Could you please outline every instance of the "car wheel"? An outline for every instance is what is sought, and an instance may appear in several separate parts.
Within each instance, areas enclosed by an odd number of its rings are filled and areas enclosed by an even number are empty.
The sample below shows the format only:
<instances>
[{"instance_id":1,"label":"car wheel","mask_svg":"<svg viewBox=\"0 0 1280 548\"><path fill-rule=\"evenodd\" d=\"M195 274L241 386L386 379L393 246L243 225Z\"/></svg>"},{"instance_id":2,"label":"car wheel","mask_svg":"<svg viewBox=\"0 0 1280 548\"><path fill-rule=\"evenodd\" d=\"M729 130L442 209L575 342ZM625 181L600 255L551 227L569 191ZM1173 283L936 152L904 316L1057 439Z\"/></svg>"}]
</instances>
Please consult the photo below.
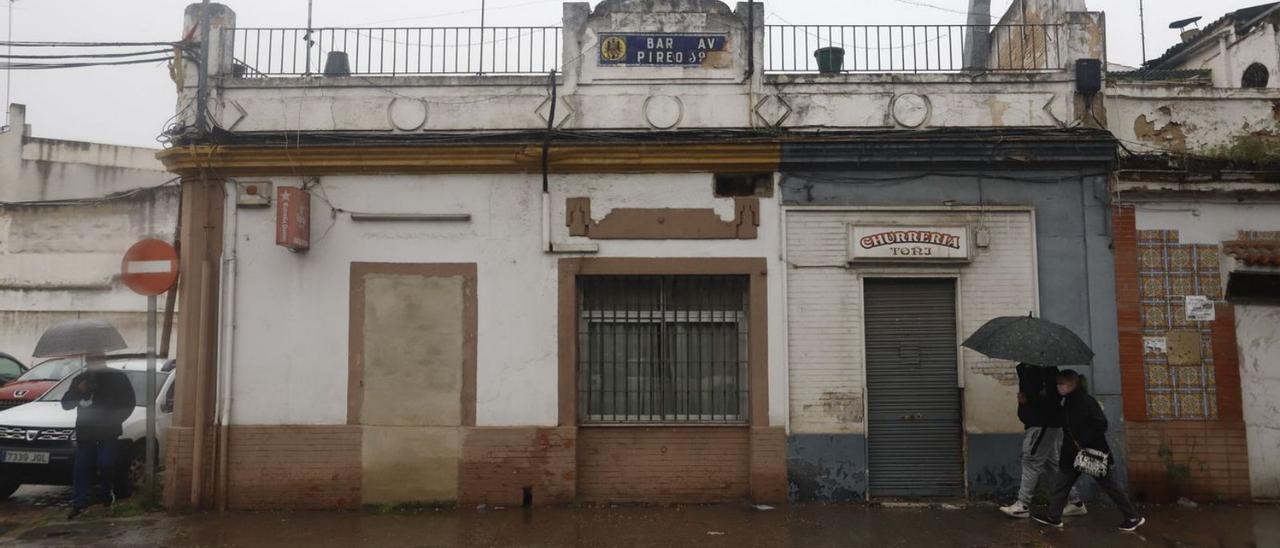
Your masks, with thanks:
<instances>
[{"instance_id":1,"label":"car wheel","mask_svg":"<svg viewBox=\"0 0 1280 548\"><path fill-rule=\"evenodd\" d=\"M18 480L8 479L0 479L0 500L5 500L12 496L21 485L21 484Z\"/></svg>"},{"instance_id":2,"label":"car wheel","mask_svg":"<svg viewBox=\"0 0 1280 548\"><path fill-rule=\"evenodd\" d=\"M135 493L145 480L145 446L143 442L127 445L127 449L123 455L124 459L119 462L114 491L117 498L122 499L130 497Z\"/></svg>"}]
</instances>

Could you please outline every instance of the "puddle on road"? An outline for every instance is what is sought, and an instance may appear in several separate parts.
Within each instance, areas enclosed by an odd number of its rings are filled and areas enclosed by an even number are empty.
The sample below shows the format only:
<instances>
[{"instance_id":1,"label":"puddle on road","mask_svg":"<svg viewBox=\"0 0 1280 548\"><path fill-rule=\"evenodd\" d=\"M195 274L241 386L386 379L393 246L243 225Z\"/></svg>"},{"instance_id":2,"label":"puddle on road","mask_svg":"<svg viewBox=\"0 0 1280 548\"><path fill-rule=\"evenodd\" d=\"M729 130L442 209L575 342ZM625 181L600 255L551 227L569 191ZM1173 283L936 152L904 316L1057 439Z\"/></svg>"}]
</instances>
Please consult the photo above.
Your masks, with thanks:
<instances>
[{"instance_id":1,"label":"puddle on road","mask_svg":"<svg viewBox=\"0 0 1280 548\"><path fill-rule=\"evenodd\" d=\"M1010 520L988 505L953 511L845 506L794 505L761 512L746 505L652 507L636 506L579 508L423 510L408 512L277 512L210 514L50 525L23 533L20 545L64 545L90 543L225 547L246 546L413 546L436 547L509 546L573 547L615 546L798 547L845 546L905 547L938 546L1015 548L1165 546L1280 546L1280 507L1257 506L1184 508L1174 507L1146 508L1149 523L1138 535L1117 533L1113 527L1120 519L1114 510L1098 506L1086 517L1067 522L1065 531L1050 530L1025 520Z\"/></svg>"},{"instance_id":2,"label":"puddle on road","mask_svg":"<svg viewBox=\"0 0 1280 548\"><path fill-rule=\"evenodd\" d=\"M1280 546L1280 507L1219 507L1195 510L1176 508L1151 509L1141 536L1115 532L1119 517L1114 510L1099 507L1089 516L1070 522L1064 531L1046 530L1031 522L1009 520L992 508L980 507L962 511L902 510L848 506L799 506L763 512L746 506L714 506L520 509L499 511L466 510L396 514L361 513L252 513L185 517L174 524L172 541L199 546L297 545L318 546L589 546L742 546L794 547L843 546L911 547L929 546L994 547L1085 547L1136 546L1151 543L1164 546Z\"/></svg>"}]
</instances>

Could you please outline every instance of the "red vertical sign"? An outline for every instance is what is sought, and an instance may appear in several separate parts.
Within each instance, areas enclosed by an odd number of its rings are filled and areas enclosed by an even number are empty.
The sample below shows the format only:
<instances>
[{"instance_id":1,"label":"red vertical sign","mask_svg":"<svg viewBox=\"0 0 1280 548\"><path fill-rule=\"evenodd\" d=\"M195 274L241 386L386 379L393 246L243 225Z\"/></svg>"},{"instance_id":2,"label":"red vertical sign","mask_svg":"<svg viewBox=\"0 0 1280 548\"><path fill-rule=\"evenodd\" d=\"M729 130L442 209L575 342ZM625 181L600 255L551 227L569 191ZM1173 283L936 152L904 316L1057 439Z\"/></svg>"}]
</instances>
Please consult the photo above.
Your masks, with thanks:
<instances>
[{"instance_id":1,"label":"red vertical sign","mask_svg":"<svg viewBox=\"0 0 1280 548\"><path fill-rule=\"evenodd\" d=\"M309 249L310 243L310 194L301 188L277 186L276 207L276 244L287 248L293 251L300 251Z\"/></svg>"}]
</instances>

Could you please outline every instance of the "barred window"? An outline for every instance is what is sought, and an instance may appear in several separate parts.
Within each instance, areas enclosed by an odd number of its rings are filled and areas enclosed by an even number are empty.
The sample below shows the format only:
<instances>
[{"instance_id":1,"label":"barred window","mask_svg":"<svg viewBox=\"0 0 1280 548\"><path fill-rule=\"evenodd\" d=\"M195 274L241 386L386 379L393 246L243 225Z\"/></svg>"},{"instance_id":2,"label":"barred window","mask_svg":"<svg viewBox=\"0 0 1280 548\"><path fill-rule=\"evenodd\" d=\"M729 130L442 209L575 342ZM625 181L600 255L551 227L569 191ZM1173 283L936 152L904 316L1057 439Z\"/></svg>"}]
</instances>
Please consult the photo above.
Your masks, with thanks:
<instances>
[{"instance_id":1,"label":"barred window","mask_svg":"<svg viewBox=\"0 0 1280 548\"><path fill-rule=\"evenodd\" d=\"M579 420L584 423L733 423L747 422L748 334L747 310L749 279L745 276L587 276L578 278L580 320L578 330Z\"/></svg>"}]
</instances>

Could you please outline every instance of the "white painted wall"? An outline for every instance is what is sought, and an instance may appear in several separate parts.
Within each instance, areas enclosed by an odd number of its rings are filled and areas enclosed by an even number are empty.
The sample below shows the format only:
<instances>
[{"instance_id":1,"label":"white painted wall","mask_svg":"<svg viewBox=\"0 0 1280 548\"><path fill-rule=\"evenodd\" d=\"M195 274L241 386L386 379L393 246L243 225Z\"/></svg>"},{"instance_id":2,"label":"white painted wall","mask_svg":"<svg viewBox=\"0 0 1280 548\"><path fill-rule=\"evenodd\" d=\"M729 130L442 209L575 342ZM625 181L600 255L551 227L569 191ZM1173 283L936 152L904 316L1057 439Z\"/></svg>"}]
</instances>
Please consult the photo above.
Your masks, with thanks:
<instances>
[{"instance_id":1,"label":"white painted wall","mask_svg":"<svg viewBox=\"0 0 1280 548\"><path fill-rule=\"evenodd\" d=\"M90 317L107 319L118 327L133 352L145 349L145 300L119 283L120 260L128 247L141 238L152 237L173 241L178 209L178 189L174 187L105 202L42 206L21 202L99 198L115 193L160 185L173 178L154 157L156 150L31 137L22 105L11 105L10 114L13 130L0 135L0 203L0 227L0 349L30 363L36 342L43 331L65 320Z\"/></svg>"},{"instance_id":2,"label":"white painted wall","mask_svg":"<svg viewBox=\"0 0 1280 548\"><path fill-rule=\"evenodd\" d=\"M536 175L454 175L438 176L326 177L314 188L311 250L295 254L274 245L274 209L238 209L236 248L238 260L233 422L237 424L342 424L346 423L348 355L349 271L351 262L478 263L478 336L477 421L480 426L555 425L558 419L557 262L566 255L543 253L541 177ZM777 341L784 330L782 294L777 234L778 205L776 199L762 199L761 239L749 241L600 241L598 257L770 257L770 414L773 424L785 424L787 405L785 350ZM551 183L553 235L558 243L587 241L568 237L563 215L566 197L591 196L596 220L615 207L715 207L725 219L732 217L731 200L712 197L712 177L708 174L630 175L554 176ZM386 213L470 213L469 223L356 223L345 215L331 216L321 197L347 211ZM299 185L299 180L277 179L276 184Z\"/></svg>"},{"instance_id":3,"label":"white painted wall","mask_svg":"<svg viewBox=\"0 0 1280 548\"><path fill-rule=\"evenodd\" d=\"M1280 203L1251 203L1171 202L1144 202L1135 204L1135 217L1137 230L1178 230L1181 244L1205 244L1220 245L1223 241L1236 240L1240 230L1265 231L1280 231Z\"/></svg>"},{"instance_id":4,"label":"white painted wall","mask_svg":"<svg viewBox=\"0 0 1280 548\"><path fill-rule=\"evenodd\" d=\"M1275 397L1280 393L1280 306L1256 305L1235 306L1237 335L1243 392L1244 417L1246 424L1252 493L1255 499L1280 499L1280 398Z\"/></svg>"},{"instance_id":5,"label":"white painted wall","mask_svg":"<svg viewBox=\"0 0 1280 548\"><path fill-rule=\"evenodd\" d=\"M789 343L792 431L799 433L865 433L865 368L862 338L861 278L868 276L948 276L958 278L958 343L991 318L1038 311L1033 214L1028 211L938 211L930 212L906 209L892 211L789 208L786 213ZM845 267L849 257L849 224L959 225L984 226L991 232L991 248L975 250L973 262L963 265ZM1016 376L1012 363L991 359L964 348L960 356L965 395L965 431L972 433L1015 433L1023 430L1015 414ZM850 410L847 405L861 405L864 409Z\"/></svg>"},{"instance_id":6,"label":"white painted wall","mask_svg":"<svg viewBox=\"0 0 1280 548\"><path fill-rule=\"evenodd\" d=\"M1131 149L1153 151L1206 152L1235 143L1238 138L1254 134L1266 140L1280 128L1280 123L1272 109L1275 101L1280 100L1280 89L1228 89L1175 85L1150 85L1112 82L1105 90L1108 126L1115 136ZM1143 136L1138 133L1140 116L1153 126L1156 136ZM1280 80L1279 73L1272 80Z\"/></svg>"},{"instance_id":7,"label":"white painted wall","mask_svg":"<svg viewBox=\"0 0 1280 548\"><path fill-rule=\"evenodd\" d=\"M1267 87L1275 88L1280 87L1280 82L1276 81L1280 74L1280 50L1277 43L1277 31L1271 23L1262 23L1243 36L1237 36L1233 31L1219 32L1213 43L1201 47L1180 62L1177 67L1188 69L1209 69L1213 71L1214 86L1221 88L1240 88L1244 70L1252 63L1261 63L1269 69L1271 76Z\"/></svg>"}]
</instances>

